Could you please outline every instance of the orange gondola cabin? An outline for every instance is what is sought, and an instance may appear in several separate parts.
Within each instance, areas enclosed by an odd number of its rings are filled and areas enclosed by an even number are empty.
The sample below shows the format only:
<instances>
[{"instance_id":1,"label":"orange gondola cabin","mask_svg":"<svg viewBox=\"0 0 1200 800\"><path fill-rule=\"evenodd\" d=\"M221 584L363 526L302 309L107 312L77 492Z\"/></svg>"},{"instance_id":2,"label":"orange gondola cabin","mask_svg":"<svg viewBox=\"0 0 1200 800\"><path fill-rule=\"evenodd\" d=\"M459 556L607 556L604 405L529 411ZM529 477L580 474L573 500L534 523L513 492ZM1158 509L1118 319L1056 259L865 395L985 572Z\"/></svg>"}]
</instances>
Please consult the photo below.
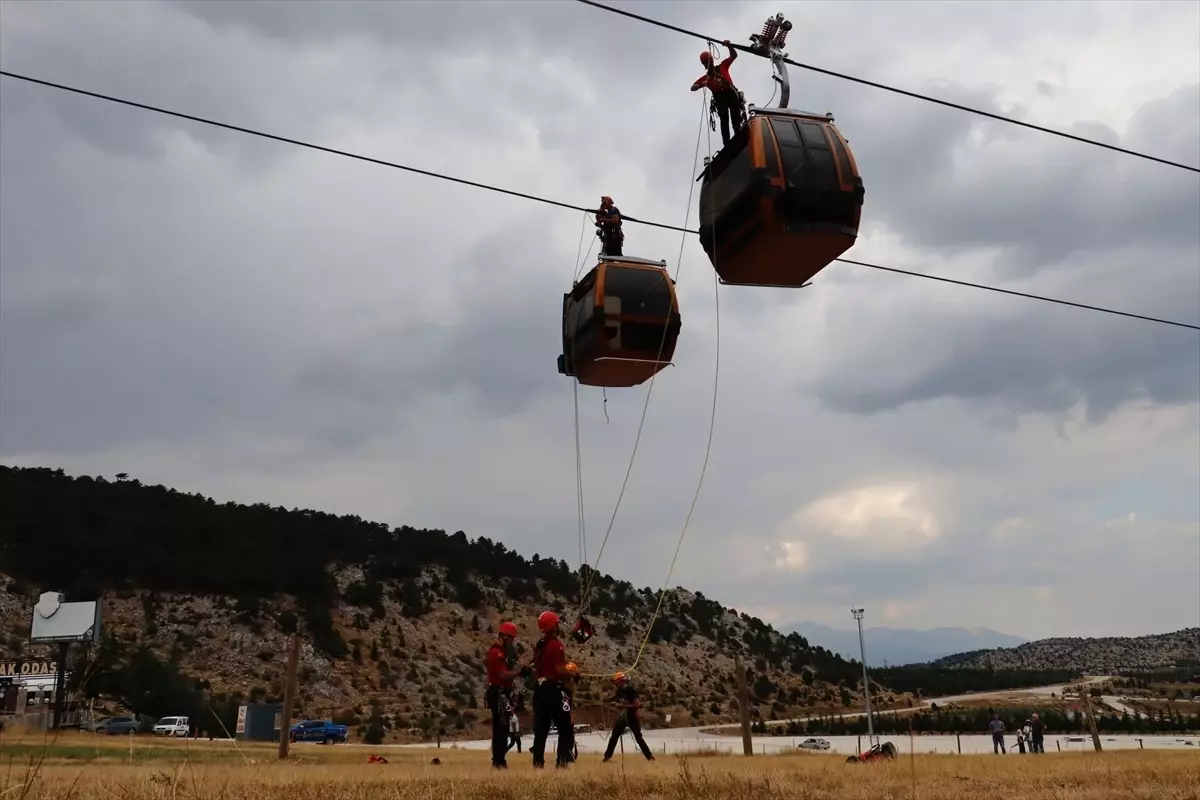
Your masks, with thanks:
<instances>
[{"instance_id":1,"label":"orange gondola cabin","mask_svg":"<svg viewBox=\"0 0 1200 800\"><path fill-rule=\"evenodd\" d=\"M558 373L577 378L584 385L606 387L631 387L641 384L671 363L682 322L674 285L665 263L624 256L601 256L599 263L577 283L572 291L563 297L563 354L558 357Z\"/></svg>"},{"instance_id":2,"label":"orange gondola cabin","mask_svg":"<svg viewBox=\"0 0 1200 800\"><path fill-rule=\"evenodd\" d=\"M750 105L748 121L707 166L701 176L700 215L700 240L723 284L799 288L856 242L865 190L853 154L831 116L781 108L757 109Z\"/></svg>"}]
</instances>

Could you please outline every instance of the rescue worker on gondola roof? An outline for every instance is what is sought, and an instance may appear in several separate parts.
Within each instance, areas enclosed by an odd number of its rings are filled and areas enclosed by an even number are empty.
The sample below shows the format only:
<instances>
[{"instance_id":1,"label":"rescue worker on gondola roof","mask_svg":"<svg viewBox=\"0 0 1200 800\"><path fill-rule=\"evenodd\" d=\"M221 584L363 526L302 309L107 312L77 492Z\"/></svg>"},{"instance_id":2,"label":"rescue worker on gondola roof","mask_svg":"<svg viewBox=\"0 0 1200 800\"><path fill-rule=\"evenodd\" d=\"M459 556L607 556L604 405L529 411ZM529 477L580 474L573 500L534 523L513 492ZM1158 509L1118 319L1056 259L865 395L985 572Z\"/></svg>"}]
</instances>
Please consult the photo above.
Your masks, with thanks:
<instances>
[{"instance_id":1,"label":"rescue worker on gondola roof","mask_svg":"<svg viewBox=\"0 0 1200 800\"><path fill-rule=\"evenodd\" d=\"M623 235L621 215L610 196L602 196L600 208L596 211L595 222L598 237L602 240L601 255L616 256L622 256Z\"/></svg>"},{"instance_id":2,"label":"rescue worker on gondola roof","mask_svg":"<svg viewBox=\"0 0 1200 800\"><path fill-rule=\"evenodd\" d=\"M533 726L534 742L530 749L534 768L543 768L546 742L552 722L558 731L558 745L556 753L556 767L565 767L573 760L574 740L571 699L564 687L564 681L570 677L561 632L559 615L552 611L545 611L539 616L537 624L543 635L535 646L533 668L537 683L533 698Z\"/></svg>"},{"instance_id":3,"label":"rescue worker on gondola roof","mask_svg":"<svg viewBox=\"0 0 1200 800\"><path fill-rule=\"evenodd\" d=\"M740 129L744 122L744 112L742 95L735 85L730 74L729 67L737 57L737 51L732 46L730 40L722 42L731 54L718 64L714 64L712 54L707 50L700 54L701 63L706 67L706 73L693 83L690 91L697 91L703 88L708 88L712 95L712 103L720 118L722 140L724 145L728 144L733 133Z\"/></svg>"},{"instance_id":4,"label":"rescue worker on gondola roof","mask_svg":"<svg viewBox=\"0 0 1200 800\"><path fill-rule=\"evenodd\" d=\"M509 713L510 697L516 677L528 673L528 668L517 669L513 662L513 645L518 632L516 625L510 621L500 623L497 637L487 652L486 665L488 686L485 697L492 716L492 767L499 769L507 769L506 757L509 741Z\"/></svg>"}]
</instances>

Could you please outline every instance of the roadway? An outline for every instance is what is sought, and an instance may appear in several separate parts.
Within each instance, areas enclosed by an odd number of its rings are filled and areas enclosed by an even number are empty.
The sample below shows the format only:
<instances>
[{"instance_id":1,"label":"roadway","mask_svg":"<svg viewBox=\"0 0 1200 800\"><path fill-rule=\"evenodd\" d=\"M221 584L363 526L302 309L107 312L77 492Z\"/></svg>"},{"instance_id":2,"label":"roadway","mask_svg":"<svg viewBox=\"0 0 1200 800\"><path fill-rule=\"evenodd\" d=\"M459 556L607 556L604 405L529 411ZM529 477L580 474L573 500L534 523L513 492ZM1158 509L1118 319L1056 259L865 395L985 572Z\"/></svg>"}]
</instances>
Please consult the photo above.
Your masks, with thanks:
<instances>
[{"instance_id":1,"label":"roadway","mask_svg":"<svg viewBox=\"0 0 1200 800\"><path fill-rule=\"evenodd\" d=\"M742 737L710 733L717 725L643 730L644 737L654 753L664 754L704 751L742 752ZM957 753L961 738L962 753L983 753L993 751L990 734L956 736L928 735L912 737L910 746L915 753ZM971 693L923 699L912 711L928 707L934 703L942 704L1022 694L1038 697L1062 696L1066 683L1031 688ZM1154 749L1195 746L1184 737L1147 737L1140 741L1130 736L1102 737L1102 745L1109 749L1149 747ZM805 737L772 736L766 737L760 735L753 738L754 751L766 753L795 750ZM1045 745L1048 752L1092 748L1090 737L1074 735L1046 736ZM602 753L607 742L608 731L601 731L577 735L579 753ZM859 751L860 738L856 736L822 737L831 744L830 752L848 755ZM475 750L490 748L490 740L456 741L444 746ZM1119 711L1128 710L1114 697L1104 697L1102 701ZM637 756L637 751L628 735L624 737L626 754ZM1086 678L1078 683L1091 684L1106 681L1106 676ZM849 718L865 716L865 710L840 715ZM768 721L769 726L787 725L792 720ZM523 745L532 744L532 737L527 731L523 738ZM399 747L428 748L427 743ZM1015 745L1015 738L1009 733L1008 744ZM811 717L795 719L802 723ZM551 748L556 737L551 736ZM899 709L903 714L911 710Z\"/></svg>"}]
</instances>

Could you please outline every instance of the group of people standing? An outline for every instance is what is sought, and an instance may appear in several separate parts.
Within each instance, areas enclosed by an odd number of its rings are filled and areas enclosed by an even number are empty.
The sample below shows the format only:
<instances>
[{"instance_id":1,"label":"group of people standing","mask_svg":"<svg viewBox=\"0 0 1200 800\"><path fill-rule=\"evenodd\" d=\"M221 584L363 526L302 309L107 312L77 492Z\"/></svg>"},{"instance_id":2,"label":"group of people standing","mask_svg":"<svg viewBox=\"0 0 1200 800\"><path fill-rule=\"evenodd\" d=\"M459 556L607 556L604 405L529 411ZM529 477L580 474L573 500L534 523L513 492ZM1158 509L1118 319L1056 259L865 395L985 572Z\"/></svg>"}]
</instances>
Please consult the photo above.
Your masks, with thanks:
<instances>
[{"instance_id":1,"label":"group of people standing","mask_svg":"<svg viewBox=\"0 0 1200 800\"><path fill-rule=\"evenodd\" d=\"M574 738L574 694L581 676L577 666L567 660L559 615L552 611L545 611L538 617L537 624L541 635L534 647L532 661L520 666L515 642L519 628L509 620L500 624L496 640L487 653L486 666L488 687L485 698L492 717L492 764L495 769L507 769L506 754L515 745L520 749L520 727L516 717L523 708L524 692L515 684L518 678L532 678L537 682L532 696L533 744L530 748L533 766L538 769L545 767L545 747L552 727L557 729L558 739L556 766L562 769L577 759L577 750ZM609 761L620 737L627 728L632 732L644 756L649 760L655 760L642 736L638 712L640 704L636 691L626 675L618 672L612 679L616 689L611 703L622 711L613 728L603 760Z\"/></svg>"},{"instance_id":2,"label":"group of people standing","mask_svg":"<svg viewBox=\"0 0 1200 800\"><path fill-rule=\"evenodd\" d=\"M1017 731L1016 736L1016 743L1020 753L1044 753L1044 741L1045 725L1037 713L1033 713ZM1006 753L1005 738L1005 726L998 713L994 713L988 728L992 735L994 753L999 754Z\"/></svg>"}]
</instances>

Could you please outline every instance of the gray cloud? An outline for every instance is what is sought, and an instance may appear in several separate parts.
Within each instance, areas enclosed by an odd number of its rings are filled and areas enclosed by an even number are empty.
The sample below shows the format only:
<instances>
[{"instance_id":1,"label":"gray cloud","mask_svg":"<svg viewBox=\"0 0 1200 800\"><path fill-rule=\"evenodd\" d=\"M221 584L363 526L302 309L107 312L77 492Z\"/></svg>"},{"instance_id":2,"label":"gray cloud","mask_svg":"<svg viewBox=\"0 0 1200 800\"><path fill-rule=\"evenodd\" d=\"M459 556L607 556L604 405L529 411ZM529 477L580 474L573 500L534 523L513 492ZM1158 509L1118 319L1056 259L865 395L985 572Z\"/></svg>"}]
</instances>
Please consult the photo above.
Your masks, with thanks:
<instances>
[{"instance_id":1,"label":"gray cloud","mask_svg":"<svg viewBox=\"0 0 1200 800\"><path fill-rule=\"evenodd\" d=\"M4 80L0 85L0 448L6 463L47 463L78 471L131 474L226 498L304 506L488 535L526 552L575 559L572 383L556 373L560 300L577 259L580 216ZM802 293L722 287L718 421L706 485L672 581L766 615L840 617L851 597L920 624L982 624L1027 635L1113 625L1158 628L1153 602L1188 602L1186 575L1172 596L1153 565L1130 557L1129 533L1104 523L1137 511L1139 542L1176 545L1195 516L1200 344L1195 334L836 265ZM7 5L0 37L3 68L582 204L611 193L628 214L682 224L701 109L688 91L701 43L573 4L207 3ZM833 111L861 163L868 191L863 236L852 257L1191 321L1200 320L1200 193L1196 177L795 70L794 106ZM1168 3L1117 27L1106 10L979 3L872 9L841 3L805 4L792 56L1016 115L1182 160L1197 161L1200 52L1166 46L1196 13ZM679 266L684 327L674 365L657 380L635 466L601 567L643 586L663 581L705 454L717 346L711 268L696 240L670 232L630 226L627 250ZM580 392L590 552L599 548L629 457L646 389ZM1148 94L1111 65L1104 92L1081 91L1078 71L1100 35L1112 46L1162 55L1177 75ZM776 7L645 2L638 12L742 40ZM1087 595L1066 562L1088 574L1131 581L1149 600L1097 613L1071 601L1043 614L1044 590ZM911 523L925 514L940 524L937 538L904 547L877 537ZM1034 540L996 538L994 527L1015 516L1055 543L1034 566ZM752 100L765 100L768 65L744 56L733 72ZM804 544L807 572L777 566L783 541ZM839 517L805 517L814 507L850 496ZM976 588L1014 596L999 612ZM916 487L899 510L888 503L899 487ZM850 538L835 528L877 514ZM1031 31L1057 36L1050 52Z\"/></svg>"}]
</instances>

